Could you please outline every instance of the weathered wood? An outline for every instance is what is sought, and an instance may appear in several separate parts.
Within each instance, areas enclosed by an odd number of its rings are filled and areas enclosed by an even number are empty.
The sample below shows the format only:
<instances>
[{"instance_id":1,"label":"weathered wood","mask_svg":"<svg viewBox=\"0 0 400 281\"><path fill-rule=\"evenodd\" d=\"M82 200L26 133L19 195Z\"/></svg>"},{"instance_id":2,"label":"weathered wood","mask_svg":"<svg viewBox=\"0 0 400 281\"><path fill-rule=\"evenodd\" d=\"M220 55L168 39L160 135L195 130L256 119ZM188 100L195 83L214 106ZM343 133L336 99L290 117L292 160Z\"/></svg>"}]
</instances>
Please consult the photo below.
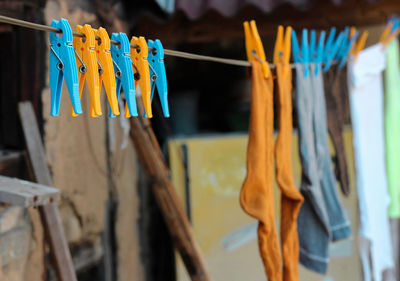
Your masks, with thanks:
<instances>
[{"instance_id":1,"label":"weathered wood","mask_svg":"<svg viewBox=\"0 0 400 281\"><path fill-rule=\"evenodd\" d=\"M141 118L130 118L131 130L131 137L133 141L140 160L144 168L149 179L153 182L152 189L175 245L181 256L191 280L196 281L208 281L212 280L207 268L199 247L195 239L190 224L178 198L174 187L169 178L169 171L165 163L162 153L148 119ZM140 100L137 104L141 105Z\"/></svg>"},{"instance_id":2,"label":"weathered wood","mask_svg":"<svg viewBox=\"0 0 400 281\"><path fill-rule=\"evenodd\" d=\"M39 207L41 217L47 237L50 243L50 247L53 257L58 278L61 281L77 281L69 249L64 233L58 206L54 203L49 204ZM38 183L52 186L52 181L49 169L46 162L44 149L39 132L38 126L31 102L21 102L19 105L19 112L24 135L33 173Z\"/></svg>"},{"instance_id":3,"label":"weathered wood","mask_svg":"<svg viewBox=\"0 0 400 281\"><path fill-rule=\"evenodd\" d=\"M18 177L24 157L23 158L23 153L19 151L8 151L4 150L6 151L0 151L0 174L5 176L12 177Z\"/></svg>"},{"instance_id":4,"label":"weathered wood","mask_svg":"<svg viewBox=\"0 0 400 281\"><path fill-rule=\"evenodd\" d=\"M30 207L35 207L45 205L53 202L57 202L60 198L60 194L58 190L54 188L39 184L13 178L5 177L0 175L0 202L20 206L25 208Z\"/></svg>"}]
</instances>

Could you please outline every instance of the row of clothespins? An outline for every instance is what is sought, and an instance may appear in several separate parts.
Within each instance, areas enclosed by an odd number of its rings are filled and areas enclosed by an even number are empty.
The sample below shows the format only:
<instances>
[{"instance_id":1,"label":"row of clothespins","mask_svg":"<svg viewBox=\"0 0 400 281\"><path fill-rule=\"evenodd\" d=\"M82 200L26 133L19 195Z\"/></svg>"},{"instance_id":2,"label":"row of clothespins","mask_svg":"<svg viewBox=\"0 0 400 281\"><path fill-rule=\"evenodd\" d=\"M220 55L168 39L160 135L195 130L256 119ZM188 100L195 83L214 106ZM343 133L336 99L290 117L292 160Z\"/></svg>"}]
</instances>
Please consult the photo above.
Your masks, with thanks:
<instances>
[{"instance_id":1,"label":"row of clothespins","mask_svg":"<svg viewBox=\"0 0 400 281\"><path fill-rule=\"evenodd\" d=\"M58 116L59 112L62 88L64 77L66 82L72 104L71 115L76 116L82 113L82 108L80 100L85 80L90 96L90 116L94 117L102 115L100 99L101 87L104 85L110 107L110 118L120 114L118 100L122 88L125 95L125 117L138 116L135 93L139 86L146 116L152 118L152 110L151 105L156 87L158 92L164 116L169 117L167 81L164 60L164 51L160 40L150 40L146 41L144 37L132 37L130 43L126 34L122 33L112 33L111 41L105 28L94 29L89 25L77 25L75 32L81 36L74 36L67 20L61 18L60 22L54 19L51 26L57 28L60 33L50 32L50 60L51 116ZM297 39L296 33L290 26L285 29L281 25L278 30L273 59L274 64L282 64L288 72L291 50L293 50L293 62L300 64L306 64L305 77L309 74L308 64L316 63L315 73L317 76L321 66L326 72L335 60L342 69L349 55L356 57L364 47L368 34L365 30L357 42L358 32L354 27L345 29L336 36L336 28L332 28L325 43L325 31L320 32L318 43L316 30L311 30L309 43L307 29L303 29L301 47ZM269 77L271 72L255 22L244 22L245 39L247 55L250 62L257 60L262 63L263 72L265 77ZM379 41L385 46L400 33L400 19L396 17L391 17Z\"/></svg>"},{"instance_id":2,"label":"row of clothespins","mask_svg":"<svg viewBox=\"0 0 400 281\"><path fill-rule=\"evenodd\" d=\"M169 118L167 81L164 60L163 46L159 40L150 40L146 41L144 37L132 37L130 43L126 34L122 33L113 33L110 40L107 31L103 28L94 29L88 24L76 26L75 32L83 35L75 37L67 20L63 18L59 21L53 20L51 26L59 29L60 33L50 32L50 59L49 66L51 97L51 116L58 116L59 112L63 81L64 77L72 104L71 115L76 116L82 113L81 97L85 80L90 96L90 116L95 117L102 115L100 92L102 85L104 85L110 108L110 118L120 114L118 101L122 87L126 100L125 117L138 116L135 93L139 86L145 110L145 116L152 118L152 110L151 105L156 87L158 92L164 116ZM131 49L131 44L137 47Z\"/></svg>"},{"instance_id":3,"label":"row of clothespins","mask_svg":"<svg viewBox=\"0 0 400 281\"><path fill-rule=\"evenodd\" d=\"M355 27L347 27L336 36L336 28L332 27L325 43L325 31L320 31L318 42L317 44L317 34L315 30L311 30L310 35L310 41L308 41L308 29L302 29L302 35L301 48L297 38L296 33L291 27L287 27L285 32L283 27L279 26L274 52L273 62L276 64L280 63L287 67L287 71L289 71L290 54L292 49L294 63L305 64L305 76L308 76L309 70L309 65L313 63L316 64L315 75L317 75L322 67L324 72L328 71L334 60L340 68L344 67L350 55L355 58L364 47L368 36L368 31L364 31L357 42L358 32ZM266 78L270 77L271 73L257 28L255 21L244 22L244 27L247 56L249 61L258 61L262 63L263 73ZM394 16L389 19L379 41L384 49L400 32L400 18Z\"/></svg>"}]
</instances>

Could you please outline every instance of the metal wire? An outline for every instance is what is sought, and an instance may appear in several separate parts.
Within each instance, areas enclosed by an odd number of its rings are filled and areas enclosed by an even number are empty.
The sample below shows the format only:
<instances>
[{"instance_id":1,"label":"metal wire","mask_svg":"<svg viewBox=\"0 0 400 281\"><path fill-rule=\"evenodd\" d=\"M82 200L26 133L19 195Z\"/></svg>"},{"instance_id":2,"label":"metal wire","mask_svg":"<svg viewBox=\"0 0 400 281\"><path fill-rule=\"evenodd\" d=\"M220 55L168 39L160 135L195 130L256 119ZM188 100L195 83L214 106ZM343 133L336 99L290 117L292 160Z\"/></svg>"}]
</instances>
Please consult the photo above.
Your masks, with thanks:
<instances>
[{"instance_id":1,"label":"metal wire","mask_svg":"<svg viewBox=\"0 0 400 281\"><path fill-rule=\"evenodd\" d=\"M248 61L232 59L216 57L201 55L179 51L174 50L164 49L164 54L170 56L178 57L183 58L195 60L215 62L225 64L248 67L252 65ZM13 18L0 15L0 22L6 23L23 27L44 31L60 33L62 31L57 28L45 25L34 23ZM83 33L73 32L73 36L84 38L85 36ZM114 40L110 40L111 44L119 45L119 42ZM131 48L138 48L139 46L135 44L130 44ZM274 64L270 64L271 69L275 67ZM149 47L149 51L153 51L155 49ZM291 68L294 68L294 64L291 64ZM100 38L96 36L96 40L99 40Z\"/></svg>"}]
</instances>

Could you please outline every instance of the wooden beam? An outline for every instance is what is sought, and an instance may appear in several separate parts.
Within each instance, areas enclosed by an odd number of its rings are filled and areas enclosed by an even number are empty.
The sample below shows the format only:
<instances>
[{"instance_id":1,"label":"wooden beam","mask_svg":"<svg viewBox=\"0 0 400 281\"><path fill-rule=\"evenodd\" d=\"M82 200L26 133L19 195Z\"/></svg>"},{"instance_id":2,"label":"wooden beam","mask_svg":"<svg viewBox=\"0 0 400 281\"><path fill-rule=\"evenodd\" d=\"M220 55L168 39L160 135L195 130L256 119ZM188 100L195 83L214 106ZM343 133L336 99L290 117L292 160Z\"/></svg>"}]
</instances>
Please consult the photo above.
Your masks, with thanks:
<instances>
[{"instance_id":1,"label":"wooden beam","mask_svg":"<svg viewBox=\"0 0 400 281\"><path fill-rule=\"evenodd\" d=\"M0 202L23 207L25 208L42 206L54 202L56 202L61 198L58 190L54 188L39 184L10 177L0 176Z\"/></svg>"},{"instance_id":2,"label":"wooden beam","mask_svg":"<svg viewBox=\"0 0 400 281\"><path fill-rule=\"evenodd\" d=\"M142 165L146 172L147 177L153 182L152 189L157 203L160 208L173 241L185 265L191 280L196 281L211 281L212 279L205 264L201 251L196 241L190 224L172 183L169 177L169 171L167 167L160 148L150 124L149 119L141 117L137 118L130 118L131 130L131 136ZM142 106L141 101L137 100L138 105Z\"/></svg>"},{"instance_id":3,"label":"wooden beam","mask_svg":"<svg viewBox=\"0 0 400 281\"><path fill-rule=\"evenodd\" d=\"M305 10L300 10L289 4L281 5L270 13L265 13L253 7L247 7L242 10L235 16L230 18L226 18L214 11L209 11L198 20L194 21L190 21L182 12L177 12L174 17L166 21L157 21L152 18L144 16L134 23L136 27L133 33L152 39L160 39L166 48L170 45L185 43L206 42L219 41L222 39L239 39L244 37L242 22L252 19L256 20L259 33L263 37L275 35L278 25L290 25L297 30L304 28L323 29L328 29L333 26L340 28L353 25L360 26L384 24L389 16L396 14L400 14L400 6L398 0L381 0L374 3L369 3L365 0L348 0L340 5L336 5L329 1L314 1L313 6Z\"/></svg>"},{"instance_id":4,"label":"wooden beam","mask_svg":"<svg viewBox=\"0 0 400 281\"><path fill-rule=\"evenodd\" d=\"M51 251L55 264L58 279L61 281L77 281L77 280L70 253L64 233L59 210L57 204L52 203L50 204L39 207L39 210L47 238L49 241ZM30 159L32 170L37 182L41 184L52 186L53 184L49 169L46 161L44 149L40 135L38 126L31 102L19 102L19 112L28 153Z\"/></svg>"}]
</instances>

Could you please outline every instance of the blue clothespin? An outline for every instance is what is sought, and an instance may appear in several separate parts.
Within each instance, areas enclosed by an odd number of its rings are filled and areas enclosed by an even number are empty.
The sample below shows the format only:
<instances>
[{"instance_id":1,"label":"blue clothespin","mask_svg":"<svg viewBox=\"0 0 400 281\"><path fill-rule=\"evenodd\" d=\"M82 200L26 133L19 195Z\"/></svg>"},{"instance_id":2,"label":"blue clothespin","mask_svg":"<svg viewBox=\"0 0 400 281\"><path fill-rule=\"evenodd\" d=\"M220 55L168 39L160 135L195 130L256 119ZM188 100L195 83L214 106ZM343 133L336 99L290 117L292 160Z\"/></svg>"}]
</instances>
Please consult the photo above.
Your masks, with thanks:
<instances>
[{"instance_id":1,"label":"blue clothespin","mask_svg":"<svg viewBox=\"0 0 400 281\"><path fill-rule=\"evenodd\" d=\"M393 23L393 25L390 31L390 33L392 33L399 27L400 23L400 18L398 16L394 15L392 16L388 19L388 22L392 21Z\"/></svg>"},{"instance_id":2,"label":"blue clothespin","mask_svg":"<svg viewBox=\"0 0 400 281\"><path fill-rule=\"evenodd\" d=\"M292 51L293 59L295 63L301 63L301 59L302 60L299 46L295 30L292 30L292 37L291 35L292 43Z\"/></svg>"},{"instance_id":3,"label":"blue clothespin","mask_svg":"<svg viewBox=\"0 0 400 281\"><path fill-rule=\"evenodd\" d=\"M310 63L310 54L308 44L308 33L307 29L303 29L302 34L302 39L301 50L299 49L299 45L297 39L296 34L294 30L292 30L292 48L293 56L295 63L300 63L305 64L305 71L304 76L306 77L308 76L309 68L308 64Z\"/></svg>"},{"instance_id":4,"label":"blue clothespin","mask_svg":"<svg viewBox=\"0 0 400 281\"><path fill-rule=\"evenodd\" d=\"M149 65L150 69L151 81L151 102L153 98L156 86L163 111L164 117L170 117L168 102L168 97L167 80L165 67L164 60L164 51L161 43L158 39L154 41L149 39L147 44L149 48L153 48L153 51L149 51L148 56Z\"/></svg>"},{"instance_id":5,"label":"blue clothespin","mask_svg":"<svg viewBox=\"0 0 400 281\"><path fill-rule=\"evenodd\" d=\"M110 39L120 42L119 46L112 44L111 47L111 53L114 64L114 70L116 78L117 85L116 91L118 100L120 94L121 88L123 88L125 95L127 105L129 112L131 116L138 116L135 95L135 87L134 76L131 57L130 56L130 43L126 34L122 33L113 33ZM110 110L109 117L116 117ZM127 112L125 112L125 116L127 116Z\"/></svg>"},{"instance_id":6,"label":"blue clothespin","mask_svg":"<svg viewBox=\"0 0 400 281\"><path fill-rule=\"evenodd\" d=\"M315 63L317 58L317 54L316 38L316 34L315 30L311 30L310 37L310 44L309 48L310 52L310 62Z\"/></svg>"},{"instance_id":7,"label":"blue clothespin","mask_svg":"<svg viewBox=\"0 0 400 281\"><path fill-rule=\"evenodd\" d=\"M339 50L338 57L339 64L339 68L343 68L345 64L349 53L352 46L358 35L358 31L354 31L356 32L351 36L350 33L350 29L347 27L346 26L343 37L341 46Z\"/></svg>"},{"instance_id":8,"label":"blue clothespin","mask_svg":"<svg viewBox=\"0 0 400 281\"><path fill-rule=\"evenodd\" d=\"M341 32L337 37L335 41L335 37L336 29L333 27L328 37L325 47L324 53L324 57L323 62L324 60L325 65L323 69L324 72L328 71L332 62L336 55L341 45L344 34Z\"/></svg>"},{"instance_id":9,"label":"blue clothespin","mask_svg":"<svg viewBox=\"0 0 400 281\"><path fill-rule=\"evenodd\" d=\"M63 81L65 79L67 86L74 111L78 114L82 114L82 109L80 101L79 90L79 84L77 68L74 52L73 43L73 34L70 25L66 19L60 19L60 21L53 20L51 26L59 29L63 32L61 38L54 32L50 32L49 38L50 40L50 48L49 71L50 78L51 100L51 116L58 116L59 112Z\"/></svg>"},{"instance_id":10,"label":"blue clothespin","mask_svg":"<svg viewBox=\"0 0 400 281\"><path fill-rule=\"evenodd\" d=\"M324 53L325 33L325 31L322 31L320 34L318 43L317 54L315 61L316 65L315 71L315 75L318 75L321 65L323 61Z\"/></svg>"}]
</instances>

